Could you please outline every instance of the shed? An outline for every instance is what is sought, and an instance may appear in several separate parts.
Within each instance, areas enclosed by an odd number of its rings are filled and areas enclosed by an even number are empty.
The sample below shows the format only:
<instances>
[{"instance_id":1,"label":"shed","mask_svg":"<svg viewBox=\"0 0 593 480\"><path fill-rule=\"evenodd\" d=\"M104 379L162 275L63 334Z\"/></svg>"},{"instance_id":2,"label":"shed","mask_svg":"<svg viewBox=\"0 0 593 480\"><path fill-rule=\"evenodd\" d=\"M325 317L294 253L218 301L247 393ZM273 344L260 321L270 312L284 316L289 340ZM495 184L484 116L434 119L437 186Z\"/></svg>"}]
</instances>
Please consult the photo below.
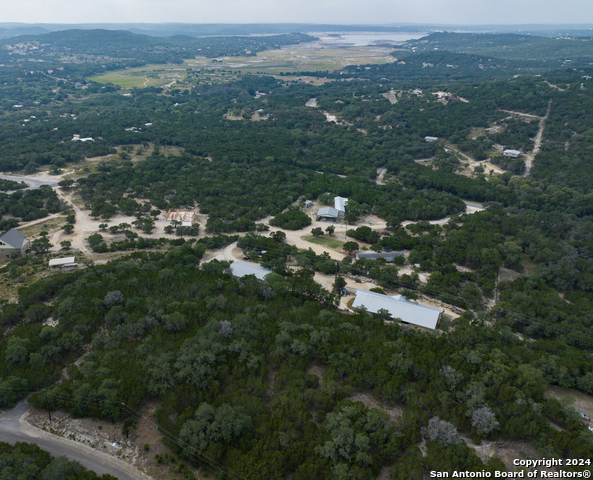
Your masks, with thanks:
<instances>
[{"instance_id":1,"label":"shed","mask_svg":"<svg viewBox=\"0 0 593 480\"><path fill-rule=\"evenodd\" d=\"M353 308L365 307L368 312L376 313L382 309L387 310L390 314L392 318L399 318L403 322L431 329L436 329L442 316L443 310L436 308L411 302L401 295L397 295L392 297L365 290L357 290L355 299L352 305Z\"/></svg>"},{"instance_id":2,"label":"shed","mask_svg":"<svg viewBox=\"0 0 593 480\"><path fill-rule=\"evenodd\" d=\"M372 251L358 251L355 255L356 260L363 259L376 260L380 258L384 258L388 263L392 263L396 257L404 257L405 255L401 252L396 251L388 252L384 252L380 253Z\"/></svg>"},{"instance_id":3,"label":"shed","mask_svg":"<svg viewBox=\"0 0 593 480\"><path fill-rule=\"evenodd\" d=\"M49 261L49 265L50 267L57 266L62 266L74 263L75 261L75 257L67 257L65 258L59 258L53 259Z\"/></svg>"},{"instance_id":4,"label":"shed","mask_svg":"<svg viewBox=\"0 0 593 480\"><path fill-rule=\"evenodd\" d=\"M514 150L508 149L503 151L503 155L508 157L515 158L519 157L521 154L521 152L517 150Z\"/></svg>"},{"instance_id":5,"label":"shed","mask_svg":"<svg viewBox=\"0 0 593 480\"><path fill-rule=\"evenodd\" d=\"M438 137L430 136L425 136L425 141L430 142L434 142L438 140Z\"/></svg>"},{"instance_id":6,"label":"shed","mask_svg":"<svg viewBox=\"0 0 593 480\"><path fill-rule=\"evenodd\" d=\"M334 221L338 219L340 215L340 213L337 209L330 207L323 207L318 210L317 217L318 220L330 221Z\"/></svg>"},{"instance_id":7,"label":"shed","mask_svg":"<svg viewBox=\"0 0 593 480\"><path fill-rule=\"evenodd\" d=\"M270 270L255 264L239 261L234 261L230 266L231 271L233 276L241 278L247 275L255 275L258 279L262 280L270 273L274 273Z\"/></svg>"},{"instance_id":8,"label":"shed","mask_svg":"<svg viewBox=\"0 0 593 480\"><path fill-rule=\"evenodd\" d=\"M170 209L166 215L166 221L176 221L181 222L181 226L193 226L197 218L197 214L195 209Z\"/></svg>"},{"instance_id":9,"label":"shed","mask_svg":"<svg viewBox=\"0 0 593 480\"><path fill-rule=\"evenodd\" d=\"M345 213L345 208L348 202L348 200L349 199L338 196L334 197L335 209L341 212Z\"/></svg>"},{"instance_id":10,"label":"shed","mask_svg":"<svg viewBox=\"0 0 593 480\"><path fill-rule=\"evenodd\" d=\"M30 243L24 234L13 228L0 237L0 253L4 258L9 259L12 253L16 253L25 256Z\"/></svg>"}]
</instances>

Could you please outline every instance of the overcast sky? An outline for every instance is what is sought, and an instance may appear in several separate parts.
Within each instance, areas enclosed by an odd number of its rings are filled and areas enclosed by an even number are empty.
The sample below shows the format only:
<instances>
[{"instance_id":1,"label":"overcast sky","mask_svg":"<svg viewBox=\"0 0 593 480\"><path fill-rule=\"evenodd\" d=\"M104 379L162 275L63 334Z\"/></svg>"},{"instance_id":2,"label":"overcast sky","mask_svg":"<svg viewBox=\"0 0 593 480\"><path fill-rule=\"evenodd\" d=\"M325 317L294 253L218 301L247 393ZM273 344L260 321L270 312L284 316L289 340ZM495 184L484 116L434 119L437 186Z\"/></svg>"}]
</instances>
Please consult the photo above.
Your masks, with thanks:
<instances>
[{"instance_id":1,"label":"overcast sky","mask_svg":"<svg viewBox=\"0 0 593 480\"><path fill-rule=\"evenodd\" d=\"M143 22L150 23L172 22L193 23L310 23L359 24L363 23L382 24L404 22L446 24L532 24L593 23L593 1L589 0L327 0L299 0L295 1L265 0L0 0L0 22L49 23Z\"/></svg>"}]
</instances>

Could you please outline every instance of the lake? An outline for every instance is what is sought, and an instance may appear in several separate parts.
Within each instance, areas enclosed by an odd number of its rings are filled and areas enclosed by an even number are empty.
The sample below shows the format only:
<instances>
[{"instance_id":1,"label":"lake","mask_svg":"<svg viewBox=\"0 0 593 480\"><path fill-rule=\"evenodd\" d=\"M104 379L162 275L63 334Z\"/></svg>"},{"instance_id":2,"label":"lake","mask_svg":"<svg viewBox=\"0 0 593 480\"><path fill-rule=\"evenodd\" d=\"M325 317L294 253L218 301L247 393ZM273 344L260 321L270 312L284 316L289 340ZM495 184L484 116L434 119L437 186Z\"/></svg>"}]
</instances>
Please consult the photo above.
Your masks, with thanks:
<instances>
[{"instance_id":1,"label":"lake","mask_svg":"<svg viewBox=\"0 0 593 480\"><path fill-rule=\"evenodd\" d=\"M427 35L425 34L387 33L364 33L360 34L341 34L341 38L336 37L336 42L351 44L354 46L369 46L381 41L394 42L402 42L410 40L415 40Z\"/></svg>"}]
</instances>

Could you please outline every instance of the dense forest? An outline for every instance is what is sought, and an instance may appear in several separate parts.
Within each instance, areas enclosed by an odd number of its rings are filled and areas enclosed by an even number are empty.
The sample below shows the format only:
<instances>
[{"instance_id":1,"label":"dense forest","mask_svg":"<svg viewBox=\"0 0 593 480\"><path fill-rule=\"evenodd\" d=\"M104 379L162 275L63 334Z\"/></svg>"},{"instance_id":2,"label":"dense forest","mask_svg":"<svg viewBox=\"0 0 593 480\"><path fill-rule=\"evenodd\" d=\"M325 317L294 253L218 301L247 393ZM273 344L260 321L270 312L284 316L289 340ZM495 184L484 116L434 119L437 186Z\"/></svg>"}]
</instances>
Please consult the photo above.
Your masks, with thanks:
<instances>
[{"instance_id":1,"label":"dense forest","mask_svg":"<svg viewBox=\"0 0 593 480\"><path fill-rule=\"evenodd\" d=\"M1 442L0 447L0 478L5 479L34 480L44 479L93 480L115 480L113 476L106 474L99 477L93 472L87 470L77 462L67 460L65 457L54 458L48 453L42 450L36 445L24 443L18 443L14 446Z\"/></svg>"},{"instance_id":2,"label":"dense forest","mask_svg":"<svg viewBox=\"0 0 593 480\"><path fill-rule=\"evenodd\" d=\"M387 468L392 479L415 479L432 470L496 471L507 468L498 458L483 462L465 441L525 441L548 457L589 458L593 451L593 436L574 410L544 394L549 384L593 395L593 261L593 172L591 167L593 91L592 68L546 68L542 57L529 66L518 58L499 58L440 50L414 53L393 64L314 74L336 80L315 86L262 75L239 74L224 84L126 90L87 81L94 69L85 64L65 66L59 77L11 68L2 69L0 139L3 149L0 171L31 173L77 166L77 177L63 184L97 220L107 221L119 213L136 216L135 229L150 232L155 209L196 207L208 221L191 232L169 229L169 239L145 239L129 225L107 226L87 239L96 254L128 249L126 256L102 265L90 263L72 274L56 273L19 289L18 302L0 305L0 408L8 408L29 393L46 387L50 405L77 416L129 421L149 399L159 403L154 419L170 435L168 445L194 466L224 465L220 478L372 479ZM445 318L437 332L416 330L381 313L337 311L339 287L330 293L314 281L315 273L343 276L369 280L385 290L444 302L461 312L457 319ZM309 199L330 206L335 195L348 198L349 252L361 248L403 251L406 255L393 264L345 256L341 261L290 245L279 228L298 231L312 222L300 207ZM11 183L0 183L0 229L63 210L53 189L24 190ZM263 280L230 277L228 261L202 262L205 252L235 243L249 258L274 271ZM528 176L525 157L514 160L501 156L503 147L533 154L541 127L541 145ZM359 400L363 394L401 411L396 420ZM2 281L10 281L37 258L26 258L1 271ZM371 214L385 220L386 231L377 231L356 222ZM485 210L467 214L467 201L482 202ZM484 159L502 167L505 173L484 170ZM30 402L45 408L45 398L34 392ZM109 234L125 232L124 242L110 242ZM75 77L86 84L84 95L73 85ZM474 162L473 171L462 171L461 160ZM377 181L378 169L386 169L385 183ZM88 142L71 141L77 135L94 138ZM125 46L128 33L113 38ZM223 45L229 55L240 45ZM84 160L98 156L92 169ZM304 106L313 97L317 108ZM412 270L400 273L404 261Z\"/></svg>"}]
</instances>

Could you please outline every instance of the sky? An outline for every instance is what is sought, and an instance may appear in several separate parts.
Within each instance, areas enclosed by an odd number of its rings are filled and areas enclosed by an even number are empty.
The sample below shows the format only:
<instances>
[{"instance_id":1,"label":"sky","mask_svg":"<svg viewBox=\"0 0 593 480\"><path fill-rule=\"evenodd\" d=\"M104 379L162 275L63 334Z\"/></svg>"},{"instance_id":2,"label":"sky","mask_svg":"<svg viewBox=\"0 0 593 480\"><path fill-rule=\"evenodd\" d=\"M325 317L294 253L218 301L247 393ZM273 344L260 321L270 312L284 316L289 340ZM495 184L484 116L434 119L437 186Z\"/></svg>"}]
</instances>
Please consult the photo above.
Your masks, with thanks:
<instances>
[{"instance_id":1,"label":"sky","mask_svg":"<svg viewBox=\"0 0 593 480\"><path fill-rule=\"evenodd\" d=\"M351 24L427 23L436 24L480 24L484 25L525 24L593 23L593 1L587 0L345 0L111 0L0 0L0 22L45 23L163 23L170 22L193 23L312 23Z\"/></svg>"}]
</instances>

